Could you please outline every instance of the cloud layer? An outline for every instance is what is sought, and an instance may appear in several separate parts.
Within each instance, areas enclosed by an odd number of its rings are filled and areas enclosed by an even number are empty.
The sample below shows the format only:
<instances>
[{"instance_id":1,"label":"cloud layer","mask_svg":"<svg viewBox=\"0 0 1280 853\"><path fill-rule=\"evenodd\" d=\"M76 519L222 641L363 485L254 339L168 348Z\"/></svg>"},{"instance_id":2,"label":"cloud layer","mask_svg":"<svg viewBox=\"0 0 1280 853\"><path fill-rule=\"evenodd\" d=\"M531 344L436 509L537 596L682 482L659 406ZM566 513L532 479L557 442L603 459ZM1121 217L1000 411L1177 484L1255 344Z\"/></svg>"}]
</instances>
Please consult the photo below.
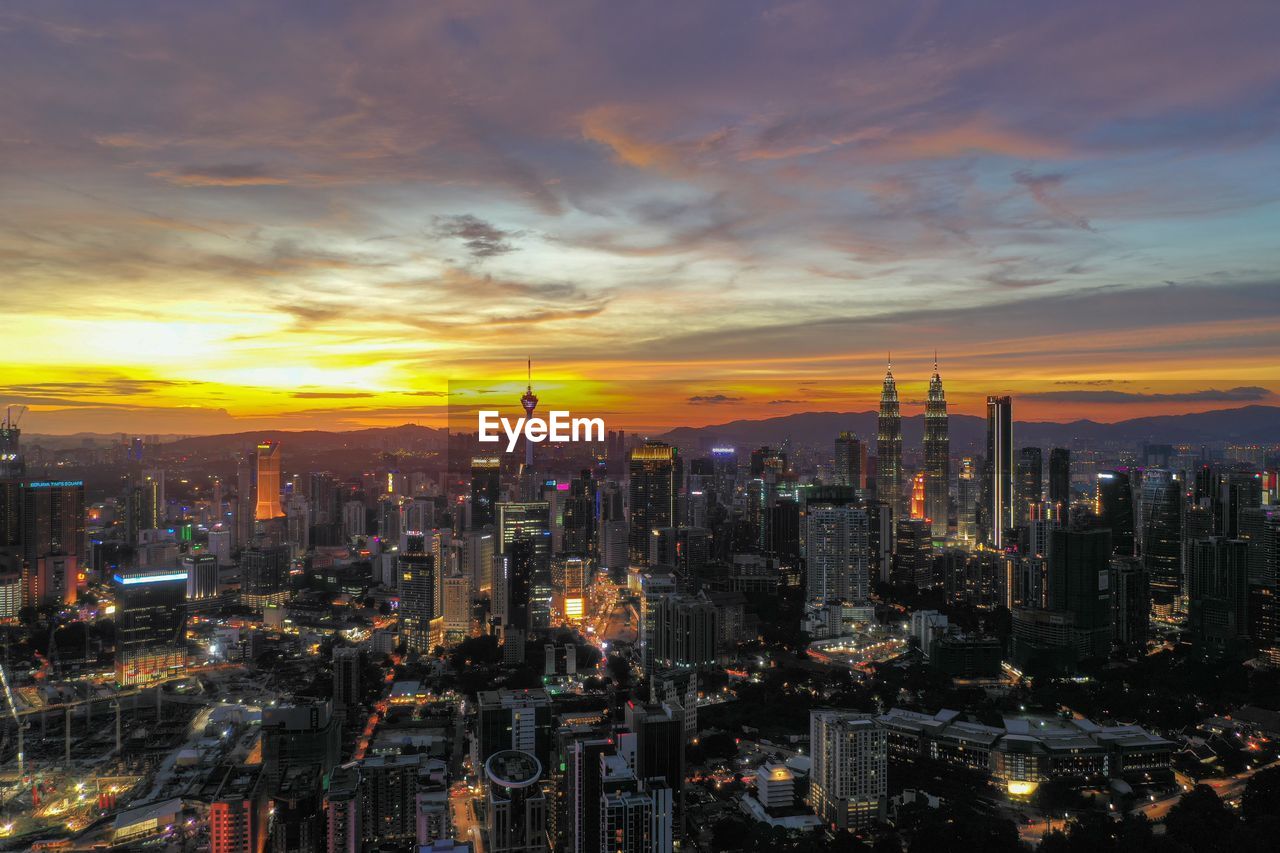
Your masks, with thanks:
<instances>
[{"instance_id":1,"label":"cloud layer","mask_svg":"<svg viewBox=\"0 0 1280 853\"><path fill-rule=\"evenodd\" d=\"M889 348L905 370L926 373L936 346L952 376L1033 379L1142 377L1186 383L1167 395L1253 385L1275 378L1280 209L1280 8L1271 2L969 3L706 2L662 7L602 2L348 4L322 1L304 4L44 3L0 12L0 247L8 352L0 383L42 417L92 427L102 404L189 413L190 430L220 429L224 418L321 426L397 418L452 379L519 376L526 358L555 376L693 380L725 390L723 403L803 400L793 386L762 397L720 381L876 380ZM1209 402L1146 398L1073 401L1124 404Z\"/></svg>"}]
</instances>

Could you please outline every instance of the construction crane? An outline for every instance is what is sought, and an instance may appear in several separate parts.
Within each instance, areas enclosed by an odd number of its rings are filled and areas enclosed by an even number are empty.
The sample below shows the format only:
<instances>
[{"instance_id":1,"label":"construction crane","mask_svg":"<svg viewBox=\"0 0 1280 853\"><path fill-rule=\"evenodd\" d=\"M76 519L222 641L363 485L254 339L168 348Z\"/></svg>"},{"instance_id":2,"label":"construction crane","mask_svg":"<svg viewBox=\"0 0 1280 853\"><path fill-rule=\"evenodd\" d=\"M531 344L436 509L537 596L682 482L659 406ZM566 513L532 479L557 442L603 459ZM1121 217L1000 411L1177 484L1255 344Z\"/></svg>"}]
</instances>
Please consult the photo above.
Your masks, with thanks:
<instances>
[{"instance_id":1,"label":"construction crane","mask_svg":"<svg viewBox=\"0 0 1280 853\"><path fill-rule=\"evenodd\" d=\"M28 410L28 406L24 405L11 406L6 407L6 414L3 422L0 422L0 429L7 431L18 428L18 424L22 417Z\"/></svg>"}]
</instances>

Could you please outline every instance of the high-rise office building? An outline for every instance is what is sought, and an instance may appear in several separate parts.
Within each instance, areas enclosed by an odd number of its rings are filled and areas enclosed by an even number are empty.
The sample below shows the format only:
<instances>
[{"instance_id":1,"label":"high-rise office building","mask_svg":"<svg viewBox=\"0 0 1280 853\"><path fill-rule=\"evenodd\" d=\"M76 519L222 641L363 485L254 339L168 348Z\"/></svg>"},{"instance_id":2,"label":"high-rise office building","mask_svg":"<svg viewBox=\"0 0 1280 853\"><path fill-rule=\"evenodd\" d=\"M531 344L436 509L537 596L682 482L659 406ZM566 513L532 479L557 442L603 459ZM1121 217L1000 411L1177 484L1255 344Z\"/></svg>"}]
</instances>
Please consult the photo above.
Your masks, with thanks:
<instances>
[{"instance_id":1,"label":"high-rise office building","mask_svg":"<svg viewBox=\"0 0 1280 853\"><path fill-rule=\"evenodd\" d=\"M286 600L290 561L290 548L286 545L259 545L242 550L240 557L241 589L242 604L259 611L268 606L283 604Z\"/></svg>"},{"instance_id":2,"label":"high-rise office building","mask_svg":"<svg viewBox=\"0 0 1280 853\"><path fill-rule=\"evenodd\" d=\"M81 581L80 569L85 553L85 520L84 485L82 480L0 480L0 553L7 552L21 558L19 567L25 574L24 603L31 606L75 602Z\"/></svg>"},{"instance_id":3,"label":"high-rise office building","mask_svg":"<svg viewBox=\"0 0 1280 853\"><path fill-rule=\"evenodd\" d=\"M907 514L903 492L902 443L901 418L898 394L890 363L887 369L883 383L879 406L876 467L877 499L891 506L895 517L902 517Z\"/></svg>"},{"instance_id":4,"label":"high-rise office building","mask_svg":"<svg viewBox=\"0 0 1280 853\"><path fill-rule=\"evenodd\" d=\"M143 521L142 526L148 529L157 529L165 525L167 521L167 501L165 487L165 473L163 469L146 470L142 476L141 484L143 509Z\"/></svg>"},{"instance_id":5,"label":"high-rise office building","mask_svg":"<svg viewBox=\"0 0 1280 853\"><path fill-rule=\"evenodd\" d=\"M835 442L834 465L834 481L836 485L851 487L855 489L861 489L865 487L866 447L854 432L845 431L838 434Z\"/></svg>"},{"instance_id":6,"label":"high-rise office building","mask_svg":"<svg viewBox=\"0 0 1280 853\"><path fill-rule=\"evenodd\" d=\"M957 518L957 538L963 545L971 547L977 544L979 535L979 501L982 490L979 467L972 456L966 456L961 459L957 480L956 514Z\"/></svg>"},{"instance_id":7,"label":"high-rise office building","mask_svg":"<svg viewBox=\"0 0 1280 853\"><path fill-rule=\"evenodd\" d=\"M366 845L386 843L404 845L416 841L417 820L416 797L420 761L417 754L371 755L360 762L361 823Z\"/></svg>"},{"instance_id":8,"label":"high-rise office building","mask_svg":"<svg viewBox=\"0 0 1280 853\"><path fill-rule=\"evenodd\" d=\"M854 603L866 602L869 591L870 576L869 557L869 524L865 509L847 505L811 503L805 509L805 532L807 596L812 601L844 601Z\"/></svg>"},{"instance_id":9,"label":"high-rise office building","mask_svg":"<svg viewBox=\"0 0 1280 853\"><path fill-rule=\"evenodd\" d=\"M320 853L326 849L321 797L322 779L317 765L304 765L289 769L278 791L270 799L270 841L268 848L274 853Z\"/></svg>"},{"instance_id":10,"label":"high-rise office building","mask_svg":"<svg viewBox=\"0 0 1280 853\"><path fill-rule=\"evenodd\" d=\"M631 451L629 469L629 498L630 524L629 547L631 563L638 565L649 565L649 538L651 529L673 527L677 520L676 505L681 477L680 459L676 448L661 442L647 442Z\"/></svg>"},{"instance_id":11,"label":"high-rise office building","mask_svg":"<svg viewBox=\"0 0 1280 853\"><path fill-rule=\"evenodd\" d=\"M245 547L253 540L256 503L255 486L256 470L254 452L246 451L238 454L236 468L237 480L236 495L233 506L233 526L236 547Z\"/></svg>"},{"instance_id":12,"label":"high-rise office building","mask_svg":"<svg viewBox=\"0 0 1280 853\"><path fill-rule=\"evenodd\" d=\"M471 528L477 529L496 523L496 510L500 497L500 457L474 457L471 461Z\"/></svg>"},{"instance_id":13,"label":"high-rise office building","mask_svg":"<svg viewBox=\"0 0 1280 853\"><path fill-rule=\"evenodd\" d=\"M1128 470L1111 470L1097 472L1096 512L1100 525L1110 530L1113 551L1116 557L1135 556L1135 517L1132 482Z\"/></svg>"},{"instance_id":14,"label":"high-rise office building","mask_svg":"<svg viewBox=\"0 0 1280 853\"><path fill-rule=\"evenodd\" d=\"M653 622L651 660L655 667L692 667L713 666L716 661L717 633L717 614L715 606L703 596L677 593L661 597L652 612Z\"/></svg>"},{"instance_id":15,"label":"high-rise office building","mask_svg":"<svg viewBox=\"0 0 1280 853\"><path fill-rule=\"evenodd\" d=\"M1073 531L1058 529L1050 533L1048 571L1048 610L1071 613L1076 634L1075 644L1081 658L1106 658L1110 651L1113 617L1111 562L1112 552L1110 534L1107 530Z\"/></svg>"},{"instance_id":16,"label":"high-rise office building","mask_svg":"<svg viewBox=\"0 0 1280 853\"><path fill-rule=\"evenodd\" d=\"M601 792L598 802L601 844L595 848L603 853L668 853L673 849L672 804L672 791L661 779L640 780L622 755L608 754L600 757Z\"/></svg>"},{"instance_id":17,"label":"high-rise office building","mask_svg":"<svg viewBox=\"0 0 1280 853\"><path fill-rule=\"evenodd\" d=\"M211 553L185 554L181 560L181 566L187 577L186 597L188 602L199 602L217 598L219 593L219 566L218 557Z\"/></svg>"},{"instance_id":18,"label":"high-rise office building","mask_svg":"<svg viewBox=\"0 0 1280 853\"><path fill-rule=\"evenodd\" d=\"M546 500L514 503L499 503L498 508L498 532L499 563L505 570L503 592L509 595L503 600L509 611L512 606L523 607L527 618L526 631L544 630L550 626L553 586L551 576L552 538L550 505ZM526 543L516 548L516 542Z\"/></svg>"},{"instance_id":19,"label":"high-rise office building","mask_svg":"<svg viewBox=\"0 0 1280 853\"><path fill-rule=\"evenodd\" d=\"M547 692L541 689L503 690L480 691L477 696L477 729L474 744L476 752L473 758L477 764L483 764L491 755L504 750L518 750L531 754L540 761L550 761L551 749L551 703Z\"/></svg>"},{"instance_id":20,"label":"high-rise office building","mask_svg":"<svg viewBox=\"0 0 1280 853\"><path fill-rule=\"evenodd\" d=\"M896 526L893 570L891 574L892 581L896 584L910 586L920 589L926 589L933 586L933 559L932 538L929 525L925 519L904 519L899 520Z\"/></svg>"},{"instance_id":21,"label":"high-rise office building","mask_svg":"<svg viewBox=\"0 0 1280 853\"><path fill-rule=\"evenodd\" d=\"M926 402L923 447L924 453L925 477L924 514L930 525L932 536L941 540L948 535L950 464L949 426L946 400L935 356L934 372L930 381Z\"/></svg>"},{"instance_id":22,"label":"high-rise office building","mask_svg":"<svg viewBox=\"0 0 1280 853\"><path fill-rule=\"evenodd\" d=\"M1113 608L1113 639L1120 648L1132 654L1144 653L1148 637L1151 609L1151 595L1148 572L1141 561L1136 558L1113 558L1111 565L1112 579L1111 584Z\"/></svg>"},{"instance_id":23,"label":"high-rise office building","mask_svg":"<svg viewBox=\"0 0 1280 853\"><path fill-rule=\"evenodd\" d=\"M1141 490L1141 503L1142 531L1140 552L1153 598L1160 606L1173 606L1183 593L1182 562L1182 530L1184 495L1183 482L1166 470L1151 468L1144 471Z\"/></svg>"},{"instance_id":24,"label":"high-rise office building","mask_svg":"<svg viewBox=\"0 0 1280 853\"><path fill-rule=\"evenodd\" d=\"M713 494L715 503L720 506L728 508L733 506L736 493L738 462L735 447L716 447L711 449L711 457L713 465ZM865 460L865 446L861 457Z\"/></svg>"},{"instance_id":25,"label":"high-rise office building","mask_svg":"<svg viewBox=\"0 0 1280 853\"><path fill-rule=\"evenodd\" d=\"M1041 447L1022 447L1019 452L1016 467L1015 496L1015 521L1017 525L1026 527L1031 521L1035 510L1043 500L1043 460Z\"/></svg>"},{"instance_id":26,"label":"high-rise office building","mask_svg":"<svg viewBox=\"0 0 1280 853\"><path fill-rule=\"evenodd\" d=\"M113 590L116 601L116 634L115 673L117 682L122 685L138 685L165 678L180 672L187 665L185 600L187 584L186 572L161 570L149 572L124 572L114 576Z\"/></svg>"},{"instance_id":27,"label":"high-rise office building","mask_svg":"<svg viewBox=\"0 0 1280 853\"><path fill-rule=\"evenodd\" d=\"M20 438L21 432L13 416L12 408L7 408L4 419L0 423L0 480L14 480L22 478L25 473L25 463L21 448Z\"/></svg>"},{"instance_id":28,"label":"high-rise office building","mask_svg":"<svg viewBox=\"0 0 1280 853\"><path fill-rule=\"evenodd\" d=\"M325 839L322 848L323 853L360 853L363 849L363 834L361 825L360 780L358 765L353 763L334 768L323 796L322 804Z\"/></svg>"},{"instance_id":29,"label":"high-rise office building","mask_svg":"<svg viewBox=\"0 0 1280 853\"><path fill-rule=\"evenodd\" d=\"M1070 487L1071 483L1070 458L1070 450L1065 448L1052 448L1049 457L1049 465L1048 499L1055 507L1055 512L1061 517L1065 517L1071 502Z\"/></svg>"},{"instance_id":30,"label":"high-rise office building","mask_svg":"<svg viewBox=\"0 0 1280 853\"><path fill-rule=\"evenodd\" d=\"M421 654L431 652L430 624L438 614L436 608L436 586L438 582L436 555L420 552L404 553L397 558L398 579L400 592L400 641L407 649Z\"/></svg>"},{"instance_id":31,"label":"high-rise office building","mask_svg":"<svg viewBox=\"0 0 1280 853\"><path fill-rule=\"evenodd\" d=\"M221 777L209 807L210 853L261 853L267 842L270 803L264 788L261 768L247 765L239 766L228 765L213 771Z\"/></svg>"},{"instance_id":32,"label":"high-rise office building","mask_svg":"<svg viewBox=\"0 0 1280 853\"><path fill-rule=\"evenodd\" d=\"M541 853L547 849L546 834L548 803L539 783L542 777L543 765L536 757L524 751L507 749L493 754L484 763L486 798L486 850L490 853Z\"/></svg>"},{"instance_id":33,"label":"high-rise office building","mask_svg":"<svg viewBox=\"0 0 1280 853\"><path fill-rule=\"evenodd\" d=\"M810 744L812 767L810 777L809 804L820 819L841 829L860 829L873 824L885 815L888 786L887 732L870 715L830 710L813 710L810 719Z\"/></svg>"},{"instance_id":34,"label":"high-rise office building","mask_svg":"<svg viewBox=\"0 0 1280 853\"><path fill-rule=\"evenodd\" d=\"M988 396L987 403L986 466L984 512L987 544L999 551L1005 547L1006 532L1014 526L1014 486L1011 396Z\"/></svg>"},{"instance_id":35,"label":"high-rise office building","mask_svg":"<svg viewBox=\"0 0 1280 853\"><path fill-rule=\"evenodd\" d=\"M1238 654L1249 635L1248 614L1248 547L1245 541L1214 537L1191 542L1187 572L1187 593L1189 601L1190 627L1193 645L1202 656L1215 659Z\"/></svg>"},{"instance_id":36,"label":"high-rise office building","mask_svg":"<svg viewBox=\"0 0 1280 853\"><path fill-rule=\"evenodd\" d=\"M319 766L321 774L326 774L333 770L339 760L341 729L331 701L289 706L268 707L263 710L261 728L262 766L268 792L273 793L278 791L290 768L311 765Z\"/></svg>"},{"instance_id":37,"label":"high-rise office building","mask_svg":"<svg viewBox=\"0 0 1280 853\"><path fill-rule=\"evenodd\" d=\"M684 836L685 727L680 710L673 705L628 701L624 708L624 725L630 735L623 736L629 745L623 748L634 748L635 757L633 767L637 778L644 780L659 779L675 794L671 811L674 834Z\"/></svg>"},{"instance_id":38,"label":"high-rise office building","mask_svg":"<svg viewBox=\"0 0 1280 853\"><path fill-rule=\"evenodd\" d=\"M354 708L360 704L361 694L361 670L363 661L361 649L357 647L339 647L334 649L332 655L333 677L333 700L335 708Z\"/></svg>"},{"instance_id":39,"label":"high-rise office building","mask_svg":"<svg viewBox=\"0 0 1280 853\"><path fill-rule=\"evenodd\" d=\"M256 450L256 501L253 517L255 521L264 522L283 517L285 514L281 505L281 460L280 443L273 440L267 439L258 443Z\"/></svg>"}]
</instances>

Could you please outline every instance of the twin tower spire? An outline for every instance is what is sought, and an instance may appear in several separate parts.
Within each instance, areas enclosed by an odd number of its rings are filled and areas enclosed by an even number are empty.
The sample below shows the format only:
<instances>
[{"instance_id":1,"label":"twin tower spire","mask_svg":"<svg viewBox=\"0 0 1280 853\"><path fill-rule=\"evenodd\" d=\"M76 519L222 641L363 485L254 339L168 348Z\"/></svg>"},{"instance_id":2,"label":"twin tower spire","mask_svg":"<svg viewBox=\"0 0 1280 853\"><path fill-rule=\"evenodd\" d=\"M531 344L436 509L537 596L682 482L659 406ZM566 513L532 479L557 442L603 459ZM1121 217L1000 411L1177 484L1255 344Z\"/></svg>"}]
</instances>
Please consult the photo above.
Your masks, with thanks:
<instances>
[{"instance_id":1,"label":"twin tower spire","mask_svg":"<svg viewBox=\"0 0 1280 853\"><path fill-rule=\"evenodd\" d=\"M946 537L949 512L948 488L949 478L949 435L946 403L935 350L934 367L926 399L923 447L924 453L924 494L923 517L929 523L933 537ZM877 438L877 498L891 506L896 520L912 516L908 500L910 489L905 488L905 479L902 461L902 436L900 403L893 373L890 352L880 399Z\"/></svg>"}]
</instances>

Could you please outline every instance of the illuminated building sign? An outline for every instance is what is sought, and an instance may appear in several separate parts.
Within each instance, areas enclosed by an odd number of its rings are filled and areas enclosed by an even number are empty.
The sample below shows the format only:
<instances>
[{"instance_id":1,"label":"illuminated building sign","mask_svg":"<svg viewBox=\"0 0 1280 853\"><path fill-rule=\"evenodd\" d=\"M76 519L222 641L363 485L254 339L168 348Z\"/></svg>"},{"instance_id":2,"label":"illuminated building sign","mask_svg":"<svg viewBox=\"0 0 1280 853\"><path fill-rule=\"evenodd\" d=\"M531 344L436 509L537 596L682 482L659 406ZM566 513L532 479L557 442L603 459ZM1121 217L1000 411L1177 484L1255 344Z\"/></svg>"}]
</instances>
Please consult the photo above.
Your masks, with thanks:
<instances>
[{"instance_id":1,"label":"illuminated building sign","mask_svg":"<svg viewBox=\"0 0 1280 853\"><path fill-rule=\"evenodd\" d=\"M74 487L81 487L85 484L83 480L65 480L63 481L32 481L27 484L29 488L51 488Z\"/></svg>"},{"instance_id":2,"label":"illuminated building sign","mask_svg":"<svg viewBox=\"0 0 1280 853\"><path fill-rule=\"evenodd\" d=\"M181 572L151 575L132 575L126 576L118 574L114 576L115 581L123 585L128 585L149 584L170 581L187 580L187 572Z\"/></svg>"}]
</instances>

